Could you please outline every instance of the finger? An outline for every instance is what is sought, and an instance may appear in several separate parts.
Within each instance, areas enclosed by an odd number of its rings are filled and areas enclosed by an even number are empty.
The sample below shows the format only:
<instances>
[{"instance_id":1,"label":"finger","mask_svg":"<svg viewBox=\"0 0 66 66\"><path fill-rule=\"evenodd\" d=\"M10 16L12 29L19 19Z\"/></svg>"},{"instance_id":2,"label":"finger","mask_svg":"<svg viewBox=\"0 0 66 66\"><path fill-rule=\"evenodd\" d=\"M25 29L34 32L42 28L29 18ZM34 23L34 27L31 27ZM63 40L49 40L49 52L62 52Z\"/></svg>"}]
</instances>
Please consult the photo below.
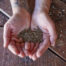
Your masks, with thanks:
<instances>
[{"instance_id":1,"label":"finger","mask_svg":"<svg viewBox=\"0 0 66 66\"><path fill-rule=\"evenodd\" d=\"M29 50L25 50L25 52L26 52L28 56L30 56L32 51L33 51L35 44L31 42L30 45L31 43L30 49Z\"/></svg>"},{"instance_id":2,"label":"finger","mask_svg":"<svg viewBox=\"0 0 66 66\"><path fill-rule=\"evenodd\" d=\"M29 56L30 54L30 47L31 47L30 43L26 42L25 45L24 49L23 49L25 53L26 56Z\"/></svg>"},{"instance_id":3,"label":"finger","mask_svg":"<svg viewBox=\"0 0 66 66\"><path fill-rule=\"evenodd\" d=\"M31 58L34 62L37 58L36 54L35 54L31 57Z\"/></svg>"},{"instance_id":4,"label":"finger","mask_svg":"<svg viewBox=\"0 0 66 66\"><path fill-rule=\"evenodd\" d=\"M31 43L30 52L32 52L35 46L35 45L32 41Z\"/></svg>"},{"instance_id":5,"label":"finger","mask_svg":"<svg viewBox=\"0 0 66 66\"><path fill-rule=\"evenodd\" d=\"M29 55L29 51L25 49L25 43L22 43L21 46L23 51L26 57L27 56Z\"/></svg>"},{"instance_id":6,"label":"finger","mask_svg":"<svg viewBox=\"0 0 66 66\"><path fill-rule=\"evenodd\" d=\"M21 48L21 52L20 53L23 58L26 56L23 48L24 48L25 44L23 43L22 42Z\"/></svg>"},{"instance_id":7,"label":"finger","mask_svg":"<svg viewBox=\"0 0 66 66\"><path fill-rule=\"evenodd\" d=\"M31 45L28 41L27 43L26 41L24 51L26 56L29 56L30 52L30 49Z\"/></svg>"},{"instance_id":8,"label":"finger","mask_svg":"<svg viewBox=\"0 0 66 66\"><path fill-rule=\"evenodd\" d=\"M23 48L25 47L25 43L21 43L20 45L22 49Z\"/></svg>"},{"instance_id":9,"label":"finger","mask_svg":"<svg viewBox=\"0 0 66 66\"><path fill-rule=\"evenodd\" d=\"M56 43L57 36L55 28L56 27L52 28L54 27L50 27L49 32L50 36L51 46L55 46L55 41Z\"/></svg>"},{"instance_id":10,"label":"finger","mask_svg":"<svg viewBox=\"0 0 66 66\"><path fill-rule=\"evenodd\" d=\"M43 39L45 40L41 43L40 44L40 45L36 53L36 55L38 58L47 50L50 45L50 42L48 38L47 39Z\"/></svg>"},{"instance_id":11,"label":"finger","mask_svg":"<svg viewBox=\"0 0 66 66\"><path fill-rule=\"evenodd\" d=\"M29 54L29 58L33 60L34 62L37 58L36 53L35 53L39 45L37 44L39 43L33 44L35 43L31 43L32 49L32 51L30 55Z\"/></svg>"},{"instance_id":12,"label":"finger","mask_svg":"<svg viewBox=\"0 0 66 66\"><path fill-rule=\"evenodd\" d=\"M38 45L40 44L36 43L30 55L29 56L31 59L33 55L37 50L37 48L40 46Z\"/></svg>"},{"instance_id":13,"label":"finger","mask_svg":"<svg viewBox=\"0 0 66 66\"><path fill-rule=\"evenodd\" d=\"M22 58L26 57L25 56L25 54L22 50L18 56Z\"/></svg>"},{"instance_id":14,"label":"finger","mask_svg":"<svg viewBox=\"0 0 66 66\"><path fill-rule=\"evenodd\" d=\"M25 48L26 50L30 50L31 46L32 45L28 42L25 43Z\"/></svg>"},{"instance_id":15,"label":"finger","mask_svg":"<svg viewBox=\"0 0 66 66\"><path fill-rule=\"evenodd\" d=\"M54 37L52 36L50 37L51 45L52 46L54 47L56 43L57 35Z\"/></svg>"},{"instance_id":16,"label":"finger","mask_svg":"<svg viewBox=\"0 0 66 66\"><path fill-rule=\"evenodd\" d=\"M24 41L21 39L23 38L19 38L19 40L17 37L13 36L12 39L13 40L19 43Z\"/></svg>"},{"instance_id":17,"label":"finger","mask_svg":"<svg viewBox=\"0 0 66 66\"><path fill-rule=\"evenodd\" d=\"M4 42L4 46L5 48L8 47L9 44L11 39L11 29L9 24L5 24L4 29L3 36Z\"/></svg>"},{"instance_id":18,"label":"finger","mask_svg":"<svg viewBox=\"0 0 66 66\"><path fill-rule=\"evenodd\" d=\"M50 45L49 43L45 45L46 46L39 48L41 49L37 51L36 54L36 55L38 58L47 50Z\"/></svg>"},{"instance_id":19,"label":"finger","mask_svg":"<svg viewBox=\"0 0 66 66\"><path fill-rule=\"evenodd\" d=\"M39 43L36 43L34 48L31 54L34 54L36 51L39 45Z\"/></svg>"},{"instance_id":20,"label":"finger","mask_svg":"<svg viewBox=\"0 0 66 66\"><path fill-rule=\"evenodd\" d=\"M48 28L50 36L51 46L55 46L56 38L57 40L57 35L55 25L51 19L50 17L49 19L51 24L47 27L50 27Z\"/></svg>"},{"instance_id":21,"label":"finger","mask_svg":"<svg viewBox=\"0 0 66 66\"><path fill-rule=\"evenodd\" d=\"M24 48L24 52L26 56L29 56L30 55L30 51L29 51L25 49Z\"/></svg>"},{"instance_id":22,"label":"finger","mask_svg":"<svg viewBox=\"0 0 66 66\"><path fill-rule=\"evenodd\" d=\"M14 55L18 55L20 53L17 47L16 46L14 41L11 41L9 45L8 44L8 48Z\"/></svg>"},{"instance_id":23,"label":"finger","mask_svg":"<svg viewBox=\"0 0 66 66\"><path fill-rule=\"evenodd\" d=\"M23 48L23 43L19 44L21 43L16 43L16 45L18 49L20 52L20 54L18 56L22 58L26 57L25 56L25 54L22 48ZM21 46L21 44L22 44L22 45Z\"/></svg>"}]
</instances>

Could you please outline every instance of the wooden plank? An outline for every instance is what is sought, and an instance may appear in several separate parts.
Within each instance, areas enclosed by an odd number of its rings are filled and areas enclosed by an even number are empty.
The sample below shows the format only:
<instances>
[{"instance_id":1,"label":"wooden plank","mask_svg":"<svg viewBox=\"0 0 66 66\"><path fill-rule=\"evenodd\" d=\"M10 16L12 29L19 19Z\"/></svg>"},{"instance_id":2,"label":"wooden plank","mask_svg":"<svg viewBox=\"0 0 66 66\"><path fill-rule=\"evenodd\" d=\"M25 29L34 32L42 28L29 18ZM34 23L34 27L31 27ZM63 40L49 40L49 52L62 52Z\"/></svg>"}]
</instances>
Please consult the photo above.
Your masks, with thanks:
<instances>
[{"instance_id":1,"label":"wooden plank","mask_svg":"<svg viewBox=\"0 0 66 66\"><path fill-rule=\"evenodd\" d=\"M10 0L0 0L0 8L1 8L10 15L12 15L12 11L10 3Z\"/></svg>"},{"instance_id":2,"label":"wooden plank","mask_svg":"<svg viewBox=\"0 0 66 66\"><path fill-rule=\"evenodd\" d=\"M8 19L1 11L0 13L0 27L3 27L6 22Z\"/></svg>"},{"instance_id":3,"label":"wooden plank","mask_svg":"<svg viewBox=\"0 0 66 66\"><path fill-rule=\"evenodd\" d=\"M2 37L3 35L1 31L2 31L4 30L0 29L0 66L2 66L2 63L3 59L2 61L3 57L3 50L4 52L3 46L3 42Z\"/></svg>"},{"instance_id":4,"label":"wooden plank","mask_svg":"<svg viewBox=\"0 0 66 66\"><path fill-rule=\"evenodd\" d=\"M63 2L59 0L53 0L53 3L54 3L55 7L57 8L59 13L61 13L61 14L59 14L59 16L56 17L55 16L53 16L55 18L54 21L55 21L55 25L56 25L57 33L58 33L58 38L56 43L56 46L55 47L51 47L52 50L54 50L58 55L65 59L66 62L66 4ZM55 20L56 18L59 18L60 20ZM61 5L61 4L63 4ZM63 5L63 6L62 5ZM56 14L56 13L55 13Z\"/></svg>"},{"instance_id":5,"label":"wooden plank","mask_svg":"<svg viewBox=\"0 0 66 66\"><path fill-rule=\"evenodd\" d=\"M66 63L56 56L48 50L47 50L45 54L43 54L43 56L39 59L36 61L32 63L29 63L25 66L63 66L63 65L66 66ZM20 62L21 62L21 61L20 60ZM64 64L62 64L62 63L63 63Z\"/></svg>"},{"instance_id":6,"label":"wooden plank","mask_svg":"<svg viewBox=\"0 0 66 66\"><path fill-rule=\"evenodd\" d=\"M66 38L66 26L65 28L66 24L65 22L66 20L64 16L62 20L63 21L58 22L54 22L56 23L57 30L60 37L57 42L56 47L52 48L54 47L51 47L52 50L58 54L59 54L59 56L63 57L66 61L66 48L65 50L66 46L66 43L65 45L66 41L65 42ZM0 5L0 7L6 11L8 13L9 13L10 16L10 14L12 11L11 12L11 7L6 7L11 5L9 5L9 1L7 0L7 3L5 0L1 0ZM29 4L31 11L33 11L34 5L34 1L32 0L30 0L32 1L28 0L29 2ZM58 0L58 3L56 0L55 6L57 3L58 9L60 5L58 5L59 3L58 4L59 0ZM61 9L63 8L62 6ZM4 7L5 5L5 9ZM4 3L6 4L3 4ZM31 3L32 3L32 4L31 5ZM65 5L65 4L64 3L64 5ZM65 7L64 8L65 10ZM7 9L6 10L6 8L7 8ZM8 12L8 11L9 11L10 12ZM64 11L64 13L65 13L65 12Z\"/></svg>"},{"instance_id":7,"label":"wooden plank","mask_svg":"<svg viewBox=\"0 0 66 66\"><path fill-rule=\"evenodd\" d=\"M19 66L19 58L11 53L9 50L3 48L3 28L0 27L0 66L17 66L15 65ZM22 66L23 66L23 65L22 64Z\"/></svg>"},{"instance_id":8,"label":"wooden plank","mask_svg":"<svg viewBox=\"0 0 66 66\"><path fill-rule=\"evenodd\" d=\"M66 66L66 63L58 57L48 50L44 53L46 54L42 54L44 55L36 61L31 63L26 63L22 61L22 59L14 55L9 51L8 50L3 48L3 28L0 28L0 66Z\"/></svg>"},{"instance_id":9,"label":"wooden plank","mask_svg":"<svg viewBox=\"0 0 66 66\"><path fill-rule=\"evenodd\" d=\"M62 62L63 61L52 53L48 51L50 50L48 50L42 57L35 62L30 65L31 66L63 66L63 65L66 66L66 63ZM62 63L63 63L64 64L62 64Z\"/></svg>"},{"instance_id":10,"label":"wooden plank","mask_svg":"<svg viewBox=\"0 0 66 66\"><path fill-rule=\"evenodd\" d=\"M66 17L64 18L63 19L63 20L55 24L58 26L56 26L58 34L58 38L56 44L56 46L55 47L51 47L52 49L53 50L59 55L65 59L66 61Z\"/></svg>"}]
</instances>

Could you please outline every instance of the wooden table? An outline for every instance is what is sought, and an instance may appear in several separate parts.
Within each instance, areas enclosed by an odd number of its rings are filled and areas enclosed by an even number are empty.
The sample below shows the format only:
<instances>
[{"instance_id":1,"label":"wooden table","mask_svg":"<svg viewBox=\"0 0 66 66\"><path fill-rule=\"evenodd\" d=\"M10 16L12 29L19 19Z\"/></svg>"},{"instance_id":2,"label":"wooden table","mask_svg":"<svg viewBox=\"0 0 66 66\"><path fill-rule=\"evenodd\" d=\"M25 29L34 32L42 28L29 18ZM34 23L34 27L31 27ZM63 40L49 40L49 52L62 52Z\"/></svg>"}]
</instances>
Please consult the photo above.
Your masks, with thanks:
<instances>
[{"instance_id":1,"label":"wooden table","mask_svg":"<svg viewBox=\"0 0 66 66\"><path fill-rule=\"evenodd\" d=\"M0 12L0 66L66 66L66 61L65 63L66 59L66 16L64 16L64 17L61 21L57 22L55 22L58 34L59 38L58 39L55 47L50 47L41 58L36 61L31 63L32 62L25 63L27 62L22 61L24 60L12 54L8 49L4 49L3 46L3 27L5 23L12 14L11 8L9 0L1 0L0 3L0 9L1 7ZM34 4L35 3L31 1L33 0L29 0L30 2L29 1L30 7L33 11L33 9L34 5L33 7ZM57 3L55 0L54 0L55 2L53 3L56 3L58 5L55 5L59 7L61 5L58 4ZM56 1L58 1L65 5L65 4L58 0ZM62 6L61 9L63 8ZM65 8L66 10L66 7L64 7ZM32 4L30 3L32 2Z\"/></svg>"}]
</instances>

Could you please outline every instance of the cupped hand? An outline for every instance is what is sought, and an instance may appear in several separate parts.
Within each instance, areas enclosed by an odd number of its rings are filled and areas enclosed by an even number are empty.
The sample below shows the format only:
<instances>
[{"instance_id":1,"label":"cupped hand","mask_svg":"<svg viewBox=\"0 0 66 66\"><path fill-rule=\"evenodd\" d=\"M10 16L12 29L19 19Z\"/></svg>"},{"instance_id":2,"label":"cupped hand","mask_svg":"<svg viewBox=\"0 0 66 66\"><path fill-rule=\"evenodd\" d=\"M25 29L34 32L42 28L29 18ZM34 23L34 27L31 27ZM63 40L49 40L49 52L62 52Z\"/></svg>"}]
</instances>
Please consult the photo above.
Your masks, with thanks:
<instances>
[{"instance_id":1,"label":"cupped hand","mask_svg":"<svg viewBox=\"0 0 66 66\"><path fill-rule=\"evenodd\" d=\"M48 48L50 45L53 46L55 45L55 43L57 36L55 27L54 23L48 14L43 12L34 12L32 16L31 28L32 30L37 29L38 26L42 31L43 33L43 42L39 44L38 43L36 44L37 46L36 45L32 51L32 53L29 57L33 59L34 60L35 60L41 56ZM36 48L35 49L35 47L36 47Z\"/></svg>"},{"instance_id":2,"label":"cupped hand","mask_svg":"<svg viewBox=\"0 0 66 66\"><path fill-rule=\"evenodd\" d=\"M24 40L20 39L18 40L17 36L19 33L20 32L25 29L28 29L30 26L30 15L25 9L21 9L16 13L8 20L4 26L4 31L3 35L4 43L4 47L8 47L8 48L12 53L21 57L24 57L25 56L24 49L21 48L24 48L24 44L26 43L22 42ZM28 44L28 43L27 42L27 44ZM30 44L30 43L29 42L29 44ZM27 48L28 48L28 47L27 46Z\"/></svg>"}]
</instances>

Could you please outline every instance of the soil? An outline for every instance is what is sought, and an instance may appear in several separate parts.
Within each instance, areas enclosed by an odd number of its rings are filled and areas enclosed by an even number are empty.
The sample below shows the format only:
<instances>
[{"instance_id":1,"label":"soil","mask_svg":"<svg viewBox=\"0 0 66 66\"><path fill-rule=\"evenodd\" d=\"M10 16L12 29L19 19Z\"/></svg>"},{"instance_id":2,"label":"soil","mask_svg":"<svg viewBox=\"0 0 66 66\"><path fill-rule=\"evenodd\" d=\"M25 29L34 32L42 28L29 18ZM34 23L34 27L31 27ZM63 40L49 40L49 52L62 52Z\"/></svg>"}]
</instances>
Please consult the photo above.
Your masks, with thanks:
<instances>
[{"instance_id":1,"label":"soil","mask_svg":"<svg viewBox=\"0 0 66 66\"><path fill-rule=\"evenodd\" d=\"M24 41L25 42L33 42L35 45L37 42L40 43L43 41L43 32L38 28L39 29L35 29L33 32L31 29L26 30L26 29L22 31L18 34L18 38L22 38ZM26 57L21 61L25 61L26 63L33 62L33 60L28 57Z\"/></svg>"},{"instance_id":2,"label":"soil","mask_svg":"<svg viewBox=\"0 0 66 66\"><path fill-rule=\"evenodd\" d=\"M43 35L43 32L38 28L38 29L33 30L35 31L30 30L32 29L24 30L18 34L18 37L23 39L24 41L25 42L29 42L38 43L36 42L40 43L44 40L42 39Z\"/></svg>"}]
</instances>

